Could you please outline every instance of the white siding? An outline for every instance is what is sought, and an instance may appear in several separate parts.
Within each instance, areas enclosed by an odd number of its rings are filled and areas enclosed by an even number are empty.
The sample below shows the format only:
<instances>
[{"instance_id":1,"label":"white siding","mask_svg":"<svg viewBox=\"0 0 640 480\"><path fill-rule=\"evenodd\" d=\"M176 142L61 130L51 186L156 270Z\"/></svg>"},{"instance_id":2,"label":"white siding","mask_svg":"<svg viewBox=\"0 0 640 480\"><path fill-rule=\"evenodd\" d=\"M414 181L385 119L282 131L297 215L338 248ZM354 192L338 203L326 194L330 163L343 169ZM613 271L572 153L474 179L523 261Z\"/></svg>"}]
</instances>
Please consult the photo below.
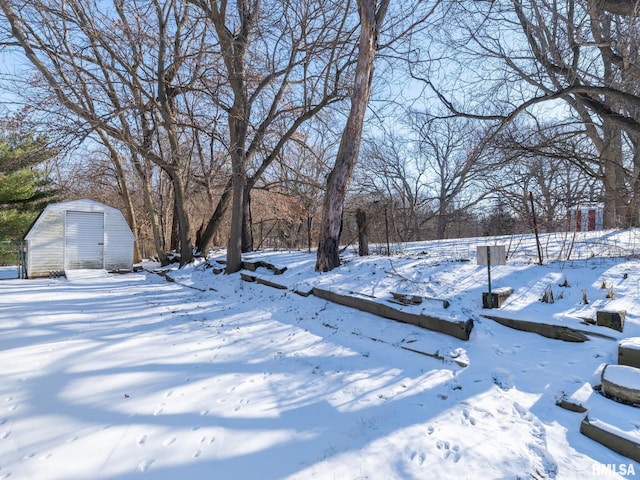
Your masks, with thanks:
<instances>
[{"instance_id":1,"label":"white siding","mask_svg":"<svg viewBox=\"0 0 640 480\"><path fill-rule=\"evenodd\" d=\"M105 234L104 238L105 248L105 268L110 270L127 269L131 269L133 264L133 255L134 237L125 219L119 210L114 209L117 214L106 215L105 220Z\"/></svg>"},{"instance_id":2,"label":"white siding","mask_svg":"<svg viewBox=\"0 0 640 480\"><path fill-rule=\"evenodd\" d=\"M27 276L30 278L44 276L48 276L50 272L63 270L64 256L64 217L61 212L45 210L40 216L30 231L27 237Z\"/></svg>"},{"instance_id":3,"label":"white siding","mask_svg":"<svg viewBox=\"0 0 640 480\"><path fill-rule=\"evenodd\" d=\"M42 276L48 276L50 272L61 271L65 269L65 257L68 266L76 266L73 251L65 251L65 212L81 213L86 212L101 213L104 219L103 252L103 266L93 268L104 268L108 270L123 269L131 269L133 265L133 251L134 237L123 216L119 210L91 200L78 200L48 205L26 235L27 247L27 277L32 278ZM91 232L83 232L81 228L73 232L67 232L66 235L91 236ZM88 238L86 242L100 243L98 238ZM71 241L72 245L78 246L78 242Z\"/></svg>"}]
</instances>

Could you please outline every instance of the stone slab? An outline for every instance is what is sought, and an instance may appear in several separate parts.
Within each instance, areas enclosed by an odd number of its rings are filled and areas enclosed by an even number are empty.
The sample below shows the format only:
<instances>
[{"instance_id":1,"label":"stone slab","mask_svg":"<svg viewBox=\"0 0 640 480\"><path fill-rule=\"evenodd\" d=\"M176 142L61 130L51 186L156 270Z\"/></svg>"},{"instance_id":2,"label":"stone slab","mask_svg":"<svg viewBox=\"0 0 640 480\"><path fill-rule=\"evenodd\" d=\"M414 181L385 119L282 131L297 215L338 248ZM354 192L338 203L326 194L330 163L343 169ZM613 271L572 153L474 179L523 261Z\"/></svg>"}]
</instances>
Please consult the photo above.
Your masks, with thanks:
<instances>
[{"instance_id":1,"label":"stone slab","mask_svg":"<svg viewBox=\"0 0 640 480\"><path fill-rule=\"evenodd\" d=\"M618 364L640 368L640 337L629 338L621 340L618 345Z\"/></svg>"},{"instance_id":2,"label":"stone slab","mask_svg":"<svg viewBox=\"0 0 640 480\"><path fill-rule=\"evenodd\" d=\"M596 312L596 325L611 328L618 331L622 332L624 328L624 324L626 313L624 310L601 310Z\"/></svg>"},{"instance_id":3,"label":"stone slab","mask_svg":"<svg viewBox=\"0 0 640 480\"><path fill-rule=\"evenodd\" d=\"M587 405L594 392L593 388L589 382L583 384L574 392L570 395L563 394L561 398L555 403L560 407L573 412L583 413L587 411Z\"/></svg>"},{"instance_id":4,"label":"stone slab","mask_svg":"<svg viewBox=\"0 0 640 480\"><path fill-rule=\"evenodd\" d=\"M483 308L500 308L511 294L513 293L513 288L503 288L491 292L492 303L490 305L489 296L489 292L482 292L482 300Z\"/></svg>"}]
</instances>

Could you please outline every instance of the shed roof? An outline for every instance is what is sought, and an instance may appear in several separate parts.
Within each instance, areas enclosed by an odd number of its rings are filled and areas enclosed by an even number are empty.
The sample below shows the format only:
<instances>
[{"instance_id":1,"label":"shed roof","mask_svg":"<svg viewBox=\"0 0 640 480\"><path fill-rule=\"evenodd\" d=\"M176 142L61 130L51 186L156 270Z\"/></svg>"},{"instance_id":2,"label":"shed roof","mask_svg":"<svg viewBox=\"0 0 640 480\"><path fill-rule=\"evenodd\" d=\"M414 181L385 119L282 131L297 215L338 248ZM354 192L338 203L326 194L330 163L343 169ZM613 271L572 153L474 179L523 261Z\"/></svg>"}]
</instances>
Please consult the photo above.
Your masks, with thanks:
<instances>
[{"instance_id":1,"label":"shed roof","mask_svg":"<svg viewBox=\"0 0 640 480\"><path fill-rule=\"evenodd\" d=\"M124 217L119 209L107 205L90 199L80 199L63 202L53 203L46 206L39 215L30 227L29 230L25 236L25 240L29 240L31 235L43 214L46 212L65 211L90 212L108 212L114 215L121 216L124 221ZM132 239L133 237L133 233L131 233Z\"/></svg>"}]
</instances>

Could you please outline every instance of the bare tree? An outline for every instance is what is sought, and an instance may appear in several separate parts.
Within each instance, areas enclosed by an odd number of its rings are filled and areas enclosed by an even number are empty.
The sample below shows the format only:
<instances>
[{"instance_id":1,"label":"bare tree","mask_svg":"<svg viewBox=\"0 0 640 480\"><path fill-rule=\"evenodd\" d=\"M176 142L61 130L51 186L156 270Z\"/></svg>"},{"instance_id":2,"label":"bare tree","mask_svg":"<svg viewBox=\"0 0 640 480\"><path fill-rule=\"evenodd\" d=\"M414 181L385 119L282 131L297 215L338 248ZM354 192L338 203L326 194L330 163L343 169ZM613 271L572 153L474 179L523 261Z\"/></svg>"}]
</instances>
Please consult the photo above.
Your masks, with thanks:
<instances>
[{"instance_id":1,"label":"bare tree","mask_svg":"<svg viewBox=\"0 0 640 480\"><path fill-rule=\"evenodd\" d=\"M370 201L383 201L391 211L391 218L397 235L402 241L421 240L420 228L424 206L427 202L428 181L425 177L424 157L417 155L415 149L411 148L414 142L408 130L404 135L389 133L367 139L363 144L363 151L354 178L357 191L366 195ZM359 207L366 209L366 204Z\"/></svg>"},{"instance_id":2,"label":"bare tree","mask_svg":"<svg viewBox=\"0 0 640 480\"><path fill-rule=\"evenodd\" d=\"M192 257L192 245L189 218L186 212L184 178L186 163L180 143L184 130L178 114L178 103L199 76L199 57L203 50L192 48L201 46L206 32L205 24L192 24L187 7L177 1L114 2L111 10L89 0L55 4L41 1L15 2L7 0L0 3L11 34L59 102L91 128L112 139L128 146L134 154L154 162L164 170L172 182L177 220L179 225L181 262L186 264Z\"/></svg>"},{"instance_id":3,"label":"bare tree","mask_svg":"<svg viewBox=\"0 0 640 480\"><path fill-rule=\"evenodd\" d=\"M385 26L385 20L390 9L390 0L357 0L360 25L357 62L350 96L351 104L334 165L327 179L320 230L316 263L316 271L329 271L340 264L339 253L340 234L344 200L359 157L364 122L372 90L374 66L378 52L388 48L391 57L411 55L411 47L407 48L402 42L411 45L409 38L414 30L428 29L429 19L441 2L437 0L430 2L410 2L396 5Z\"/></svg>"},{"instance_id":4,"label":"bare tree","mask_svg":"<svg viewBox=\"0 0 640 480\"><path fill-rule=\"evenodd\" d=\"M576 124L560 125L554 123L529 125L525 122L516 121L497 138L494 150L495 155L502 158L502 166L488 181L491 189L496 192L502 203L511 212L524 219L530 210L528 194L533 193L541 227L549 231L553 231L564 226L567 209L586 202L593 203L600 201L602 197L602 185L598 180L599 156L591 141L583 135L576 134Z\"/></svg>"},{"instance_id":5,"label":"bare tree","mask_svg":"<svg viewBox=\"0 0 640 480\"><path fill-rule=\"evenodd\" d=\"M228 246L226 272L231 273L241 269L241 253L252 248L252 238L250 226L250 192L303 123L317 115L323 108L343 98L345 94L341 84L344 72L351 62L350 26L346 15L348 4L312 0L300 2L274 2L263 0L241 0L235 4L236 8L229 8L226 2L203 0L190 0L202 10L213 25L219 44L222 69L219 73L225 78L229 90L221 97L223 110L226 116L228 140L226 144L231 162L231 178L202 239L204 247L215 229L213 223L219 219L226 206L223 202L231 202L231 230Z\"/></svg>"},{"instance_id":6,"label":"bare tree","mask_svg":"<svg viewBox=\"0 0 640 480\"><path fill-rule=\"evenodd\" d=\"M544 104L562 101L570 108L569 113L558 108L551 114L565 123L569 114L580 122L581 128L574 130L575 135L588 137L598 152L598 169L590 169L603 184L607 226L623 226L631 221L629 205L636 203L637 168L633 165L635 138L640 134L638 82L640 71L638 67L638 20L634 2L581 1L569 0L550 2L534 0L513 0L509 2L454 2L446 45L455 46L459 69L449 64L448 77L435 80L436 76L420 75L452 113L492 121L498 130L526 111L533 118L546 116ZM474 96L475 110L463 101Z\"/></svg>"},{"instance_id":7,"label":"bare tree","mask_svg":"<svg viewBox=\"0 0 640 480\"><path fill-rule=\"evenodd\" d=\"M358 56L351 98L351 106L334 166L329 175L324 199L316 266L316 271L329 271L340 264L339 251L340 228L343 205L347 189L358 159L365 115L370 96L373 78L375 56L378 45L378 39L391 0L357 0L360 23L360 32L358 46Z\"/></svg>"},{"instance_id":8,"label":"bare tree","mask_svg":"<svg viewBox=\"0 0 640 480\"><path fill-rule=\"evenodd\" d=\"M412 127L417 133L418 148L416 154L421 157L423 167L420 173L424 178L429 179L431 186L428 201L434 205L432 209L436 217L436 235L438 239L446 238L447 226L459 211L467 210L487 198L486 181L498 165L499 160L495 158L489 146L493 140L493 131L484 132L478 122L461 118L438 119L428 115L416 113Z\"/></svg>"}]
</instances>

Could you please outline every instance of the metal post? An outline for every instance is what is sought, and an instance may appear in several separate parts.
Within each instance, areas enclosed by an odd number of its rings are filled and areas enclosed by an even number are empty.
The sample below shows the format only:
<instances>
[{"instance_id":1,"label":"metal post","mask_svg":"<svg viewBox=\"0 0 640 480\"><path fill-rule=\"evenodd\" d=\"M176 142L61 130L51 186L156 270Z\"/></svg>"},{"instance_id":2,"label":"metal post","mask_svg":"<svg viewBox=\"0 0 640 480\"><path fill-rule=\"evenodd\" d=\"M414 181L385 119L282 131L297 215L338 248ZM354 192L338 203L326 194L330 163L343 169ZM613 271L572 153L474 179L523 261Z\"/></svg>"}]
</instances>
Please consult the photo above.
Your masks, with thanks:
<instances>
[{"instance_id":1,"label":"metal post","mask_svg":"<svg viewBox=\"0 0 640 480\"><path fill-rule=\"evenodd\" d=\"M491 259L490 246L486 246L487 252L487 261L488 283L488 308L493 308L492 286L491 285Z\"/></svg>"},{"instance_id":2,"label":"metal post","mask_svg":"<svg viewBox=\"0 0 640 480\"><path fill-rule=\"evenodd\" d=\"M534 229L539 261L539 265L543 265L543 256L539 237L537 221L535 212L534 201L532 191L529 195L531 206L532 218Z\"/></svg>"}]
</instances>

